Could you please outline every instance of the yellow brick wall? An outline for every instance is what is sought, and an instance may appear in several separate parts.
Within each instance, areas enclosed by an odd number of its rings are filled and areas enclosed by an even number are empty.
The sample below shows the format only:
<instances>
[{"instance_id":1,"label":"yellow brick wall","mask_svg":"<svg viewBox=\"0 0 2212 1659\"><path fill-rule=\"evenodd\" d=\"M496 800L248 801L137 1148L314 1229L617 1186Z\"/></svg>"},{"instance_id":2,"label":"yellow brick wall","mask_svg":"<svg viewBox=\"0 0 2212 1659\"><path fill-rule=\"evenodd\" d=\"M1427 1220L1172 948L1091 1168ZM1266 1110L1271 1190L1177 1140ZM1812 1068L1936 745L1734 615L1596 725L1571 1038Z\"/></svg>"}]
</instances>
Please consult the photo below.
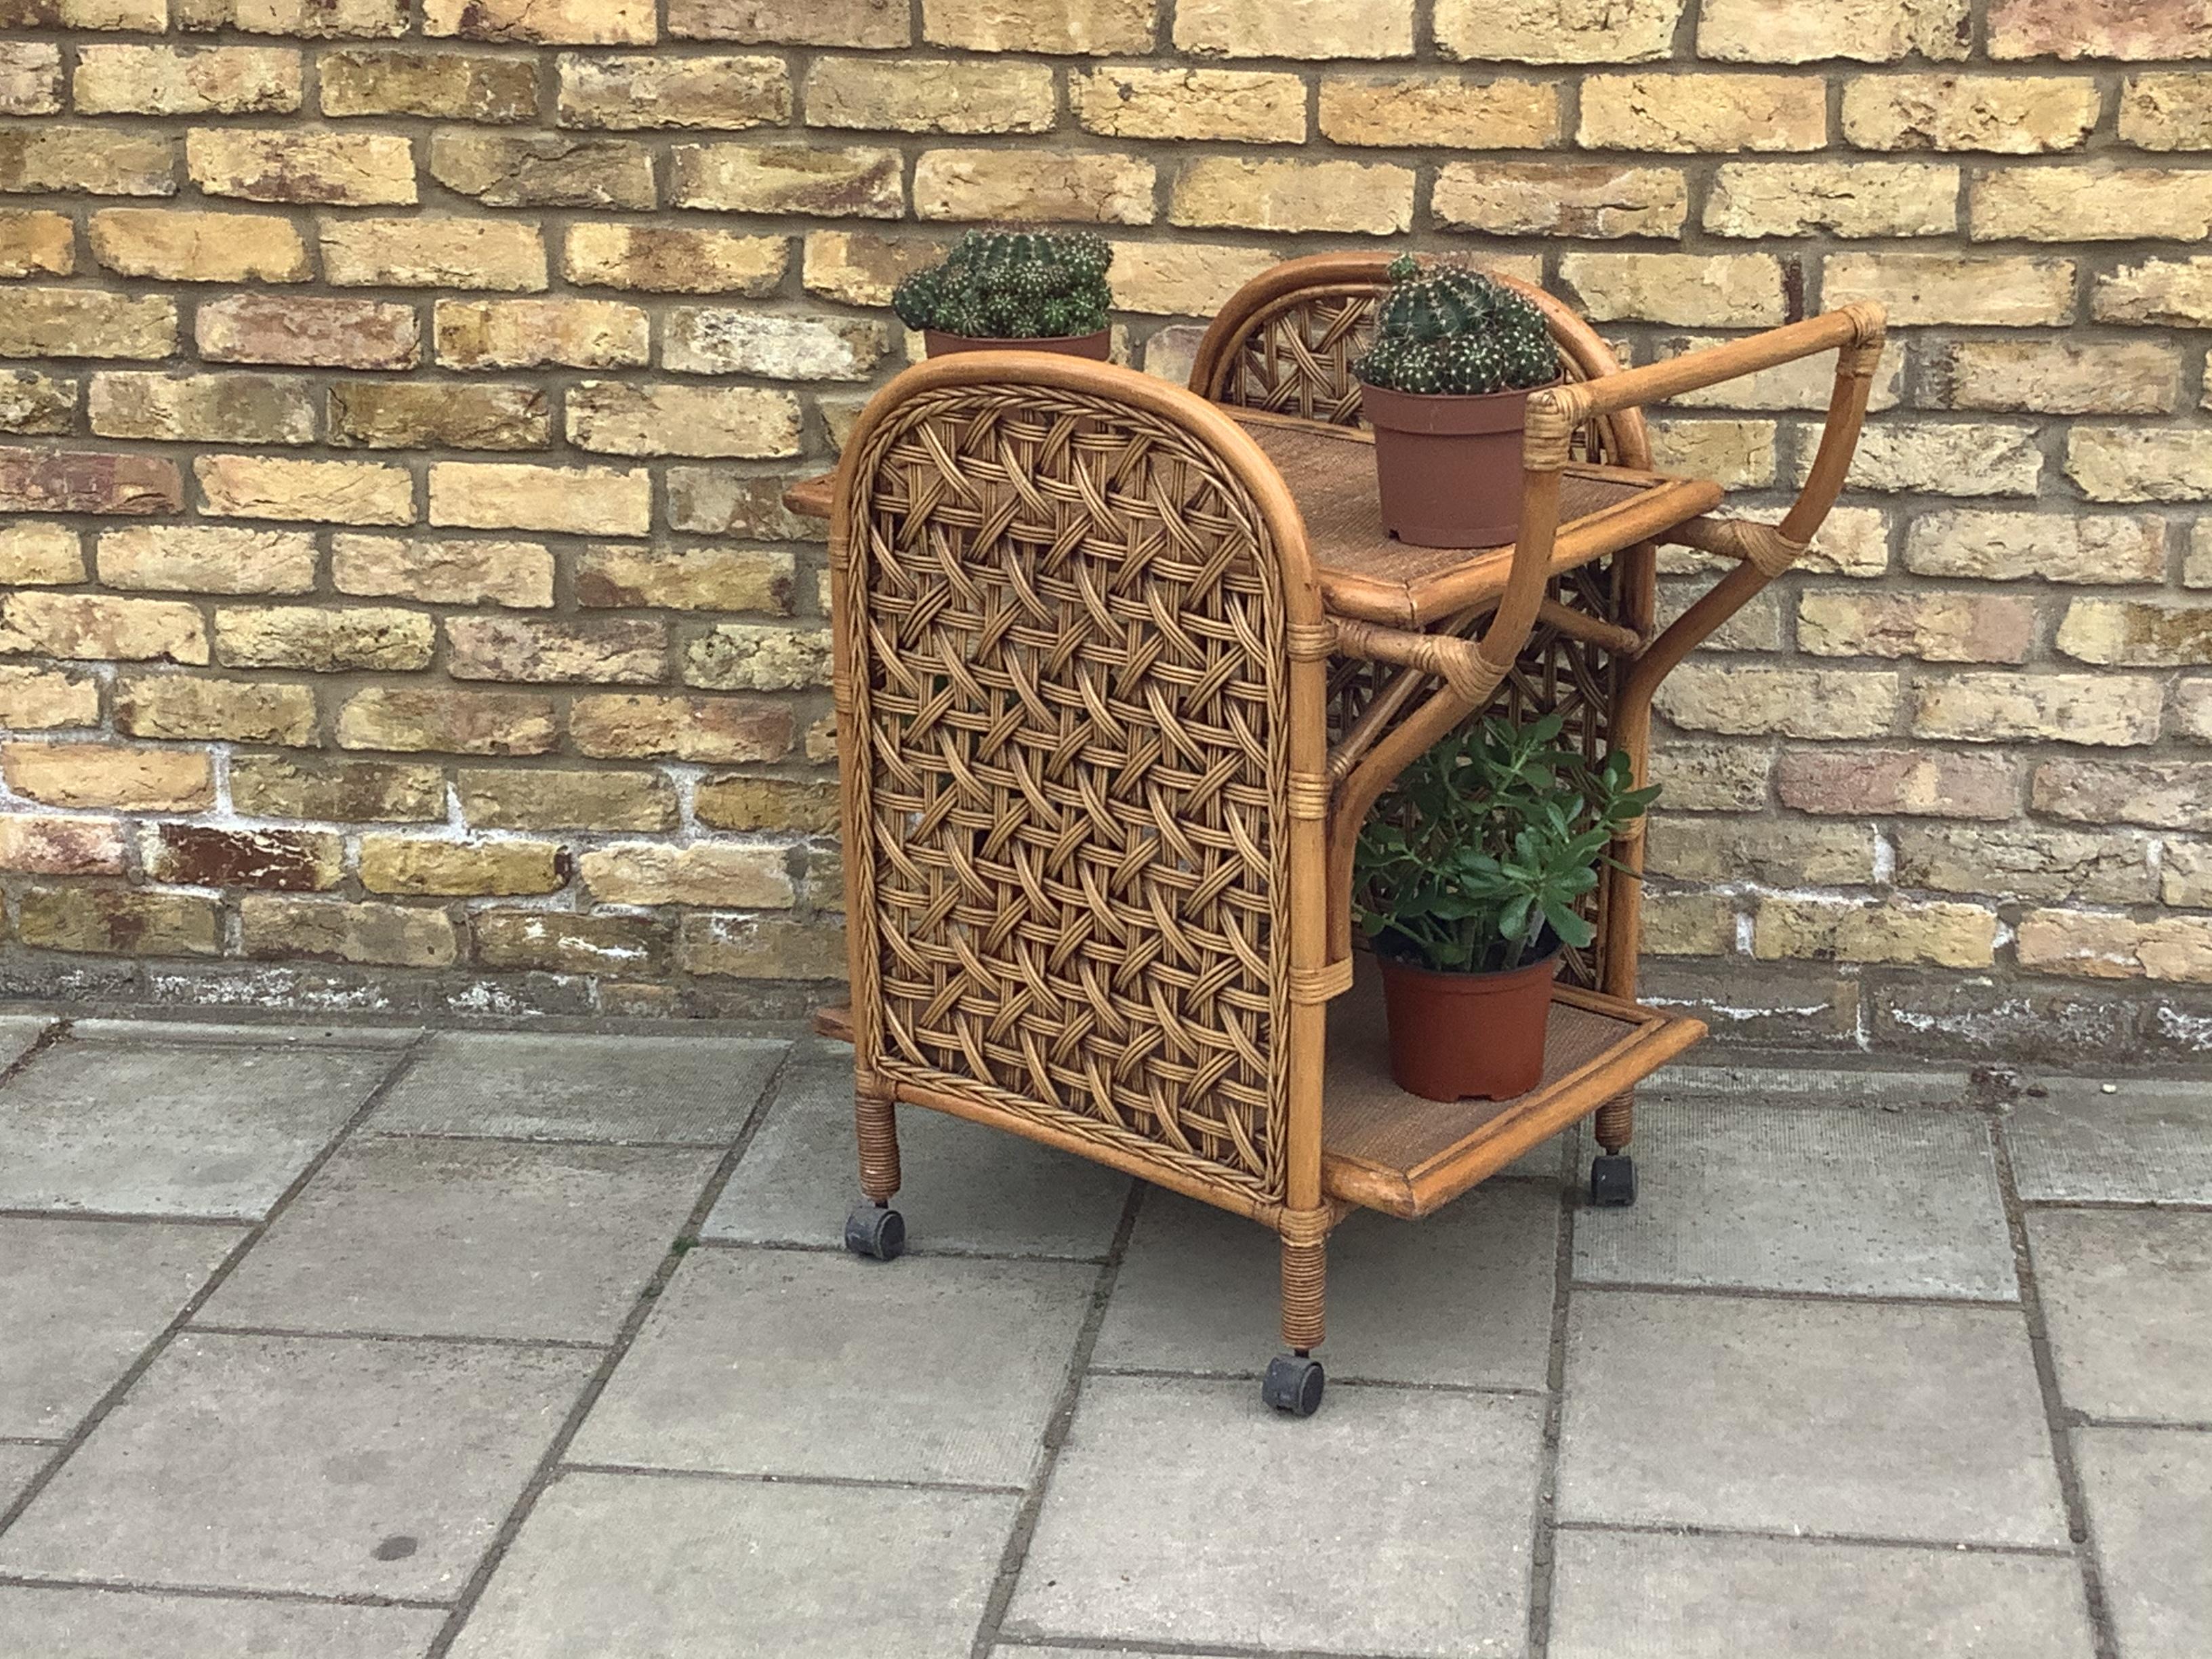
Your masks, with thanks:
<instances>
[{"instance_id":1,"label":"yellow brick wall","mask_svg":"<svg viewBox=\"0 0 2212 1659\"><path fill-rule=\"evenodd\" d=\"M906 360L888 289L969 222L1097 224L1115 241L1118 354L1180 380L1203 320L1242 280L1291 253L1379 243L1468 251L1546 282L1641 362L1863 295L1885 301L1897 327L1852 491L1810 559L1675 676L1665 693L1648 925L1655 994L1718 1008L1722 1030L1772 1041L2149 1056L2212 1047L2212 518L2204 355L2212 311L2212 12L2158 0L0 0L0 794L1 994L471 1015L789 1012L842 963L819 542L777 504L785 482L822 467L867 392ZM1778 509L1807 464L1826 391L1823 364L1663 410L1663 453ZM1712 577L1686 554L1666 568L1670 615Z\"/></svg>"}]
</instances>

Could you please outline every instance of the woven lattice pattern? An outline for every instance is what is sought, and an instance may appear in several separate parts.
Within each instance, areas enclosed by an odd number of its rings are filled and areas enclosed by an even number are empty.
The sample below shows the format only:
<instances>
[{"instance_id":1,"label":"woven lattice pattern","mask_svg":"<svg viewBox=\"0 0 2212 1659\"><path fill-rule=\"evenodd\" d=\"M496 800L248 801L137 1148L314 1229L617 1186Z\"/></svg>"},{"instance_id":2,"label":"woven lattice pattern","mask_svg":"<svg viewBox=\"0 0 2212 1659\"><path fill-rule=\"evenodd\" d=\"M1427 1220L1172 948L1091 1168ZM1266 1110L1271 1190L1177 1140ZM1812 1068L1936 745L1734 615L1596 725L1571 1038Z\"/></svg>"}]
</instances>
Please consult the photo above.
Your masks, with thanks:
<instances>
[{"instance_id":1,"label":"woven lattice pattern","mask_svg":"<svg viewBox=\"0 0 2212 1659\"><path fill-rule=\"evenodd\" d=\"M1024 386L965 386L921 393L875 428L857 462L841 626L851 643L848 691L867 754L852 757L862 842L848 849L863 942L855 1007L890 1079L962 1094L1273 1199L1284 1192L1289 923L1287 664L1279 564L1249 495L1204 444L1170 422L1103 397Z\"/></svg>"}]
</instances>

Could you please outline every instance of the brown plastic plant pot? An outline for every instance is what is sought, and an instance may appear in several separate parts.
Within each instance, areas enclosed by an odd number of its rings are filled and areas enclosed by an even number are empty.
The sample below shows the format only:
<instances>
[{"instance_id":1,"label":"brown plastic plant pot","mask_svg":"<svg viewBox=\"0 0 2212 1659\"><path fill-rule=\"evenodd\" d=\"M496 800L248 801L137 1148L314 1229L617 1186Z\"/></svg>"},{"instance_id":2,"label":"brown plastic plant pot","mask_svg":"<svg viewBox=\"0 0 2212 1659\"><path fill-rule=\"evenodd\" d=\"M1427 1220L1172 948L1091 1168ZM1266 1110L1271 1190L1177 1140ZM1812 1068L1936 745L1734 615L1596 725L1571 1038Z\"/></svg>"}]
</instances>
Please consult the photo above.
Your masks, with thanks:
<instances>
[{"instance_id":1,"label":"brown plastic plant pot","mask_svg":"<svg viewBox=\"0 0 2212 1659\"><path fill-rule=\"evenodd\" d=\"M963 352L987 350L1019 350L1039 351L1107 362L1110 354L1110 331L1101 331L1077 337L1006 338L964 336L933 329L923 330L927 357L939 358Z\"/></svg>"},{"instance_id":2,"label":"brown plastic plant pot","mask_svg":"<svg viewBox=\"0 0 2212 1659\"><path fill-rule=\"evenodd\" d=\"M1527 1093L1541 1081L1552 988L1561 952L1556 946L1550 955L1517 969L1488 973L1439 972L1381 957L1392 1079L1405 1091L1430 1100L1451 1101L1469 1097L1503 1101Z\"/></svg>"},{"instance_id":3,"label":"brown plastic plant pot","mask_svg":"<svg viewBox=\"0 0 2212 1659\"><path fill-rule=\"evenodd\" d=\"M1480 550L1512 544L1518 536L1522 489L1522 435L1531 387L1486 394L1417 394L1361 383L1362 410L1374 434L1382 520L1388 533L1411 545Z\"/></svg>"}]
</instances>

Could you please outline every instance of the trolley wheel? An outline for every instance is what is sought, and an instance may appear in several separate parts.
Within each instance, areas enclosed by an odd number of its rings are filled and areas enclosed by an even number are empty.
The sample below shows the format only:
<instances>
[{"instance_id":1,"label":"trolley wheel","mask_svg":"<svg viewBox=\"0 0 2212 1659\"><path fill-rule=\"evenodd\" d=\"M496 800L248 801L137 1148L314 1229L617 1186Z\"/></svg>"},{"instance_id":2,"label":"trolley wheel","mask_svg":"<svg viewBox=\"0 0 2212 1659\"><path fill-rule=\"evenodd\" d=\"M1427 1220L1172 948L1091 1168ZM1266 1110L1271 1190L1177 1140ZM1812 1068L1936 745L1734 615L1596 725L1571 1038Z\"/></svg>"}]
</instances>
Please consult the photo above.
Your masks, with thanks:
<instances>
[{"instance_id":1,"label":"trolley wheel","mask_svg":"<svg viewBox=\"0 0 2212 1659\"><path fill-rule=\"evenodd\" d=\"M1600 1154L1592 1160L1589 1196L1593 1207L1627 1207L1636 1202L1637 1188L1634 1160L1629 1153Z\"/></svg>"},{"instance_id":2,"label":"trolley wheel","mask_svg":"<svg viewBox=\"0 0 2212 1659\"><path fill-rule=\"evenodd\" d=\"M854 1254L884 1261L893 1261L902 1253L905 1243L905 1230L902 1217L897 1210L865 1201L853 1208L847 1219L844 1236L847 1249Z\"/></svg>"},{"instance_id":3,"label":"trolley wheel","mask_svg":"<svg viewBox=\"0 0 2212 1659\"><path fill-rule=\"evenodd\" d=\"M1266 1405L1297 1418L1311 1417L1318 1409L1322 1401L1325 1380L1321 1363L1305 1355L1279 1355L1271 1360L1262 1382L1261 1396Z\"/></svg>"}]
</instances>

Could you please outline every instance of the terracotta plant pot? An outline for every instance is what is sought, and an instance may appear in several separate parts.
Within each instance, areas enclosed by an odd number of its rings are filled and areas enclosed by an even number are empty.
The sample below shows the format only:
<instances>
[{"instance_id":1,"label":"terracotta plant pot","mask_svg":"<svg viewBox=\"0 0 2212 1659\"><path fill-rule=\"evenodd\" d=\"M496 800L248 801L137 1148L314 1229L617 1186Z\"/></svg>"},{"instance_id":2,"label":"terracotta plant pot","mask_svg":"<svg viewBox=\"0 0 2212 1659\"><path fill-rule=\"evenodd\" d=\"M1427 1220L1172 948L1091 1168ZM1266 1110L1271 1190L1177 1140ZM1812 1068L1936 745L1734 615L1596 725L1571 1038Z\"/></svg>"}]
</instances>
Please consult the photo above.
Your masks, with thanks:
<instances>
[{"instance_id":1,"label":"terracotta plant pot","mask_svg":"<svg viewBox=\"0 0 2212 1659\"><path fill-rule=\"evenodd\" d=\"M1382 520L1388 533L1406 543L1423 546L1475 549L1509 545L1518 537L1522 487L1522 431L1530 388L1477 395L1407 393L1361 383L1363 412L1374 432Z\"/></svg>"},{"instance_id":2,"label":"terracotta plant pot","mask_svg":"<svg viewBox=\"0 0 2212 1659\"><path fill-rule=\"evenodd\" d=\"M1517 969L1488 973L1437 972L1381 957L1392 1076L1401 1088L1425 1098L1446 1102L1468 1097L1504 1101L1528 1092L1541 1079L1552 987L1561 953L1556 944L1550 955Z\"/></svg>"},{"instance_id":3,"label":"terracotta plant pot","mask_svg":"<svg viewBox=\"0 0 2212 1659\"><path fill-rule=\"evenodd\" d=\"M1047 352L1103 362L1109 360L1110 331L1102 331L1078 337L1020 338L999 338L964 336L927 328L924 332L927 356L936 358L968 351L991 350L1025 350Z\"/></svg>"}]
</instances>

